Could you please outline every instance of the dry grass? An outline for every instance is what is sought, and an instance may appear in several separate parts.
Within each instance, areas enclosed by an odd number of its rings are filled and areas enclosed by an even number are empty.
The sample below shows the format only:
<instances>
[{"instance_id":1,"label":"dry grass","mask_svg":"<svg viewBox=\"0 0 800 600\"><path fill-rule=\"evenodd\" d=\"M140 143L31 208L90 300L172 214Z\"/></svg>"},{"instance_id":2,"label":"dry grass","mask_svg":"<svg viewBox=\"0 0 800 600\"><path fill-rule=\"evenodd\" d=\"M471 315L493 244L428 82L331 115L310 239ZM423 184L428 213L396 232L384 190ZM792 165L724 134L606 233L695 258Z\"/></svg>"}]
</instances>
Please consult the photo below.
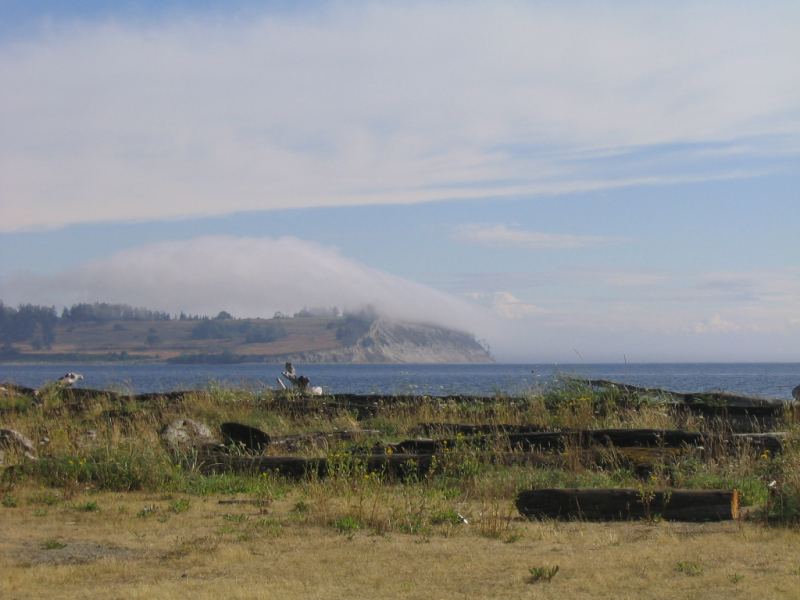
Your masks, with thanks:
<instances>
[{"instance_id":1,"label":"dry grass","mask_svg":"<svg viewBox=\"0 0 800 600\"><path fill-rule=\"evenodd\" d=\"M0 426L22 431L40 448L41 461L6 473L0 483L0 597L12 598L109 596L128 598L216 597L243 598L447 598L451 597L624 598L791 598L800 586L800 531L783 525L766 527L764 520L722 524L616 523L610 524L529 522L520 518L512 503L518 490L540 487L735 487L743 492L745 505L758 507L789 522L799 514L800 430L795 427L789 451L777 457L747 451L734 456L716 449L669 452L646 480L637 479L613 450L602 465L592 458L592 451L570 446L561 455L529 456L542 462L507 466L494 460L509 449L501 437L488 450L461 440L439 456L430 473L401 481L368 471L347 445L312 446L304 452L326 456L333 469L328 477L290 481L270 475L203 476L180 467L158 437L162 427L177 417L195 418L213 427L229 419L257 426L274 435L341 429L378 429L385 441L411 437L417 424L428 422L533 424L549 428L648 427L707 429L709 424L669 412L663 406L618 404L578 386L520 400L466 403L439 400L386 407L375 417L359 421L351 414L297 414L271 395L215 388L179 401L119 407L105 398L85 403L77 413L66 409L56 393L45 395L43 405L0 412ZM533 572L556 573L551 580L531 578Z\"/></svg>"},{"instance_id":2,"label":"dry grass","mask_svg":"<svg viewBox=\"0 0 800 600\"><path fill-rule=\"evenodd\" d=\"M34 490L21 494L22 506L2 509L4 535L0 541L0 584L4 598L85 597L154 598L352 598L567 598L795 598L800 585L800 531L734 523L701 525L622 523L607 524L512 521L513 535L486 536L479 525L437 526L422 534L376 534L368 530L338 533L336 529L308 523L297 517L295 497L285 497L265 510L249 505L219 505L216 498L190 498L186 510L173 511L177 498L139 493L82 496L46 506ZM549 583L529 584L532 566L559 566L558 574ZM74 506L95 501L100 510L86 512ZM47 541L56 541L65 547L46 548ZM693 567L679 570L678 563Z\"/></svg>"}]
</instances>

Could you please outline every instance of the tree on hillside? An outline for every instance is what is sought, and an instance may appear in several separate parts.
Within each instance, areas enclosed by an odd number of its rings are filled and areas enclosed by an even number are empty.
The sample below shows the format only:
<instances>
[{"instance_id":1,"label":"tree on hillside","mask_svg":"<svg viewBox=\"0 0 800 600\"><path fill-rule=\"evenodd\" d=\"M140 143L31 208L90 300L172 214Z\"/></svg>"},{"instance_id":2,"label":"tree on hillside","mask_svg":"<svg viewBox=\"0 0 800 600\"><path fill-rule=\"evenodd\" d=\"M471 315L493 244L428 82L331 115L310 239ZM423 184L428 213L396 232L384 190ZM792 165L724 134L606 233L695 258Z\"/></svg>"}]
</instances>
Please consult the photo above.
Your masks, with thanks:
<instances>
[{"instance_id":1,"label":"tree on hillside","mask_svg":"<svg viewBox=\"0 0 800 600\"><path fill-rule=\"evenodd\" d=\"M55 340L55 329L58 319L55 308L28 304L21 305L16 309L5 306L0 300L0 340L7 346L21 342L30 342L36 349L49 348Z\"/></svg>"},{"instance_id":2,"label":"tree on hillside","mask_svg":"<svg viewBox=\"0 0 800 600\"><path fill-rule=\"evenodd\" d=\"M138 308L125 304L113 304L96 302L91 304L87 303L81 303L62 309L61 320L75 322L102 322L114 320L129 320L133 321L152 320L171 320L168 312L155 311L143 308Z\"/></svg>"}]
</instances>

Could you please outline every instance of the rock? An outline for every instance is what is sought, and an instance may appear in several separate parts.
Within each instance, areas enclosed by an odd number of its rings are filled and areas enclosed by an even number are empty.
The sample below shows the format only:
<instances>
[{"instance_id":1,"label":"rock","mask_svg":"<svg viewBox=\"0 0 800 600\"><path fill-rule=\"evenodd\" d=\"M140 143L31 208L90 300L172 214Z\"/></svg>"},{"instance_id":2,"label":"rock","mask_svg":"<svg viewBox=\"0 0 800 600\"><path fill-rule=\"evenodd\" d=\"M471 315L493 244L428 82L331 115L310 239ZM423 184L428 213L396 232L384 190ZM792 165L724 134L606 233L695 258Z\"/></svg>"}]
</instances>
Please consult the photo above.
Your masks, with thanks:
<instances>
[{"instance_id":1,"label":"rock","mask_svg":"<svg viewBox=\"0 0 800 600\"><path fill-rule=\"evenodd\" d=\"M174 421L165 427L161 434L162 439L166 444L175 449L186 449L192 447L196 447L217 444L218 440L209 427L202 423L186 418L182 418Z\"/></svg>"},{"instance_id":2,"label":"rock","mask_svg":"<svg viewBox=\"0 0 800 600\"><path fill-rule=\"evenodd\" d=\"M6 452L10 451L23 456L27 459L32 460L37 460L36 449L32 441L17 431L10 429L0 429L0 464L5 464Z\"/></svg>"}]
</instances>

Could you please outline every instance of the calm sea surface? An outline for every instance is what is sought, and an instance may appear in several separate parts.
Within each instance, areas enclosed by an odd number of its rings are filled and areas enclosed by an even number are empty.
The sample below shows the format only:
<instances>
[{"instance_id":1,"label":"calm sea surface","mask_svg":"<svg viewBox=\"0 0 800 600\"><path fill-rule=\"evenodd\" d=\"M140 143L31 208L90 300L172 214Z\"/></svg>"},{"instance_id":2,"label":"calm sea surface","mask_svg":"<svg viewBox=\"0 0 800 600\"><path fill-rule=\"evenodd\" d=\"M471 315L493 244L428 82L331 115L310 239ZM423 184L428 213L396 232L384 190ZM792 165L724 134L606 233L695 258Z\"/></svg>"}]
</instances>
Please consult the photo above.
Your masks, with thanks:
<instances>
[{"instance_id":1,"label":"calm sea surface","mask_svg":"<svg viewBox=\"0 0 800 600\"><path fill-rule=\"evenodd\" d=\"M383 393L387 394L420 393L437 395L456 394L492 395L497 392L516 394L547 387L560 375L607 379L636 385L682 391L722 390L770 398L791 399L791 389L800 383L800 363L655 364L560 364L418 365L306 365L295 363L297 370L331 393ZM278 365L254 364L232 365L175 365L151 364L11 365L0 365L0 380L35 387L57 378L70 369L86 376L80 386L138 393L184 389L204 389L211 385L248 388L253 390L278 387L275 380L282 368Z\"/></svg>"}]
</instances>

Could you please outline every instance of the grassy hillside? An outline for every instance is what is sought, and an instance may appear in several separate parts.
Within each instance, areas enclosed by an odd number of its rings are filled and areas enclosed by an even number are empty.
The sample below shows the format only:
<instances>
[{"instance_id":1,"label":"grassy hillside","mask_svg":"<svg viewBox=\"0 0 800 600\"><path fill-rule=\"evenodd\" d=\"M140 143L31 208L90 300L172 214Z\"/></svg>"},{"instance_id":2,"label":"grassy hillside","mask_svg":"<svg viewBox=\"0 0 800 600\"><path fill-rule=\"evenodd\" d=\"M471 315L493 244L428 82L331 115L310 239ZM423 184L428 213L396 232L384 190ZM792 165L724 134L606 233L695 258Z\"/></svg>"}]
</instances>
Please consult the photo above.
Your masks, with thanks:
<instances>
[{"instance_id":1,"label":"grassy hillside","mask_svg":"<svg viewBox=\"0 0 800 600\"><path fill-rule=\"evenodd\" d=\"M235 355L256 357L284 354L310 350L328 350L343 346L337 337L337 318L310 318L213 320L111 320L103 322L57 323L55 330L55 340L49 349L36 349L29 343L18 343L15 348L23 355L33 355L44 358L60 355L111 355L163 360L176 358L182 355L230 353ZM269 330L273 335L258 335Z\"/></svg>"},{"instance_id":2,"label":"grassy hillside","mask_svg":"<svg viewBox=\"0 0 800 600\"><path fill-rule=\"evenodd\" d=\"M47 346L28 340L17 342L1 356L5 360L150 360L184 362L243 362L290 358L301 356L307 361L348 362L487 362L490 358L471 335L433 326L393 323L372 317L350 316L306 316L265 319L180 319L130 320L115 319L73 322L61 319L55 324L52 333L53 341Z\"/></svg>"}]
</instances>

